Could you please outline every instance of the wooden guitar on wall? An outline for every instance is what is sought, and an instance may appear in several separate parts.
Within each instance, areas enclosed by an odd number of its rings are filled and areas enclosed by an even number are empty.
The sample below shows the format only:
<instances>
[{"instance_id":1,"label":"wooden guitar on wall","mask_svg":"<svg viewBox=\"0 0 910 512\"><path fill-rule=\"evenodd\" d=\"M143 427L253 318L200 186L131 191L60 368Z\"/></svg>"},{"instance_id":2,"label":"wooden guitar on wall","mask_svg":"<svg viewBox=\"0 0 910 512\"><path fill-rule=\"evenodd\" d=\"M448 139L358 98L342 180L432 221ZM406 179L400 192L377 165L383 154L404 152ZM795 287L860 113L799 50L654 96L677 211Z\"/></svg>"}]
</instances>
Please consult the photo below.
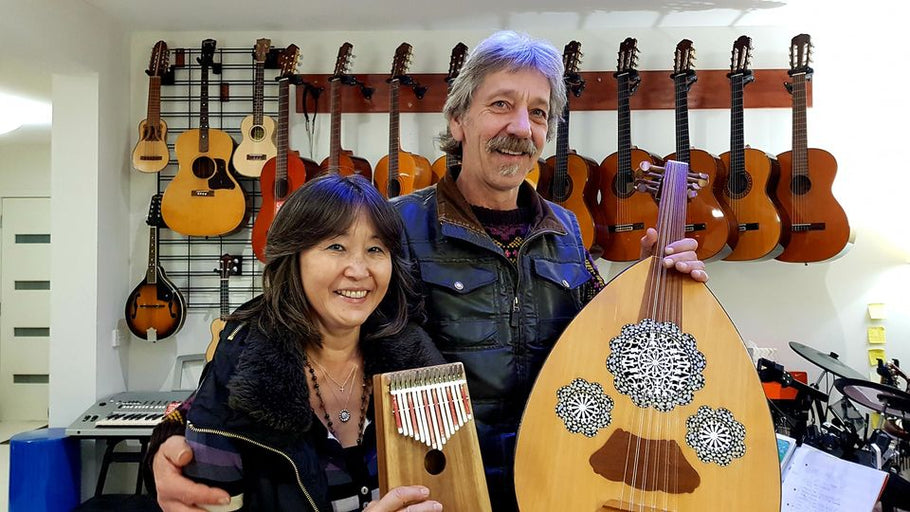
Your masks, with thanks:
<instances>
[{"instance_id":1,"label":"wooden guitar on wall","mask_svg":"<svg viewBox=\"0 0 910 512\"><path fill-rule=\"evenodd\" d=\"M169 58L169 51L167 45L164 41L158 41L154 46L151 54L149 66L146 72L149 78L147 109L147 117L139 124L139 139L134 149L132 156L133 167L139 171L151 173L160 171L168 165L170 156L166 141L167 131L167 125L160 115L160 95L161 79L167 69Z\"/></svg>"},{"instance_id":2,"label":"wooden guitar on wall","mask_svg":"<svg viewBox=\"0 0 910 512\"><path fill-rule=\"evenodd\" d=\"M349 67L353 58L353 45L346 41L339 49L333 75L330 79L331 106L331 118L330 149L329 156L319 166L321 171L338 173L344 176L355 174L361 175L366 179L372 181L372 166L366 159L354 155L352 151L342 149L341 140L342 100L341 92L342 86L355 83L349 73ZM308 175L308 179L313 177Z\"/></svg>"},{"instance_id":3,"label":"wooden guitar on wall","mask_svg":"<svg viewBox=\"0 0 910 512\"><path fill-rule=\"evenodd\" d=\"M758 149L746 147L744 140L744 125L743 90L754 78L750 65L752 45L749 36L741 36L733 44L730 78L731 86L731 150L719 156L725 165L725 174L717 179L723 186L721 199L733 213L738 223L738 237L732 252L723 259L730 261L742 261L770 259L778 255L783 249L781 242L781 222L777 207L772 199L774 188L779 177L779 167L777 159Z\"/></svg>"},{"instance_id":4,"label":"wooden guitar on wall","mask_svg":"<svg viewBox=\"0 0 910 512\"><path fill-rule=\"evenodd\" d=\"M778 512L780 508L780 476L775 433L761 383L736 328L706 286L663 266L661 257L652 256L630 267L608 284L571 322L553 348L537 378L523 415L516 445L515 488L521 512L581 511L614 512L696 512L709 511ZM641 178L640 186L659 194L658 240L653 254L662 254L668 244L685 236L687 196L694 196L693 184L703 185L704 175L690 175L685 164L669 160L662 178L652 169Z\"/></svg>"},{"instance_id":5,"label":"wooden guitar on wall","mask_svg":"<svg viewBox=\"0 0 910 512\"><path fill-rule=\"evenodd\" d=\"M464 43L459 42L453 49L451 54L448 74L445 79L451 92L451 85L458 75L466 57L468 48ZM432 166L433 184L439 181L449 172L458 165L457 159L446 154L434 160Z\"/></svg>"},{"instance_id":6,"label":"wooden guitar on wall","mask_svg":"<svg viewBox=\"0 0 910 512\"><path fill-rule=\"evenodd\" d=\"M243 190L229 170L229 164L235 143L225 131L209 128L209 69L213 64L216 41L211 39L202 41L202 51L198 61L201 66L200 117L199 128L185 131L178 137L175 146L179 167L177 173L165 190L162 202L162 212L165 223L173 230L186 236L216 236L235 231L244 220L246 212L246 202Z\"/></svg>"},{"instance_id":7,"label":"wooden guitar on wall","mask_svg":"<svg viewBox=\"0 0 910 512\"><path fill-rule=\"evenodd\" d=\"M205 352L205 361L211 361L218 344L222 330L226 324L226 319L230 312L229 287L229 276L241 274L242 256L237 256L229 254L223 254L220 259L220 268L214 270L219 273L220 279L219 291L220 293L220 312L219 317L213 320L210 327L212 338Z\"/></svg>"},{"instance_id":8,"label":"wooden guitar on wall","mask_svg":"<svg viewBox=\"0 0 910 512\"><path fill-rule=\"evenodd\" d=\"M809 66L811 58L811 43L809 34L799 34L791 40L789 77L793 80L787 86L792 95L793 114L792 150L778 155L781 176L776 191L783 224L782 234L784 251L775 259L786 262L815 262L827 260L843 255L853 242L853 235L846 214L831 192L838 165L833 155L824 149L807 148L806 97L807 82L811 79L813 69Z\"/></svg>"},{"instance_id":9,"label":"wooden guitar on wall","mask_svg":"<svg viewBox=\"0 0 910 512\"><path fill-rule=\"evenodd\" d=\"M275 156L277 152L275 141L275 121L270 117L264 115L264 72L265 64L271 45L270 39L263 38L257 40L253 53L255 64L255 75L253 93L253 114L245 117L241 122L240 128L243 139L234 152L232 160L236 172L242 176L258 178L266 161Z\"/></svg>"},{"instance_id":10,"label":"wooden guitar on wall","mask_svg":"<svg viewBox=\"0 0 910 512\"><path fill-rule=\"evenodd\" d=\"M289 147L289 111L290 83L296 80L296 69L299 58L299 48L292 43L279 57L280 70L278 97L279 101L278 142L278 153L264 165L260 180L260 188L262 195L261 206L254 222L252 232L252 247L255 255L261 262L266 262L265 250L268 230L278 211L292 192L304 184L307 175L306 168L297 151L292 151Z\"/></svg>"},{"instance_id":11,"label":"wooden guitar on wall","mask_svg":"<svg viewBox=\"0 0 910 512\"><path fill-rule=\"evenodd\" d=\"M125 306L125 317L127 326L136 337L150 341L158 341L172 336L182 327L186 317L186 307L183 296L167 277L165 272L158 262L158 229L164 225L161 215L161 194L155 194L151 200L147 220L149 227L149 250L148 267L144 278L131 292Z\"/></svg>"}]
</instances>

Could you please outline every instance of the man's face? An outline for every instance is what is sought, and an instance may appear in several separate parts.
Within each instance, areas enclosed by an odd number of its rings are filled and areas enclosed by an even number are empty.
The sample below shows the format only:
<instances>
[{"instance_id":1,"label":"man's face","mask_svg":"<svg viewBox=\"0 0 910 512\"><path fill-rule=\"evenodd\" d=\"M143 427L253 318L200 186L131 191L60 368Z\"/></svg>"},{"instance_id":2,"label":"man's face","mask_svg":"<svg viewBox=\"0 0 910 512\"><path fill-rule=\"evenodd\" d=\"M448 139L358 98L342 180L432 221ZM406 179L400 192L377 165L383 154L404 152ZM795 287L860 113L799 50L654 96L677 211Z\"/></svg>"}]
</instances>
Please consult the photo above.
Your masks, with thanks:
<instances>
[{"instance_id":1,"label":"man's face","mask_svg":"<svg viewBox=\"0 0 910 512\"><path fill-rule=\"evenodd\" d=\"M550 91L549 82L543 74L533 69L524 69L516 71L497 71L487 76L475 91L469 109L461 118L450 120L449 127L454 138L462 143L462 170L458 180L467 179L497 191L517 189L537 161L543 149L547 134Z\"/></svg>"}]
</instances>

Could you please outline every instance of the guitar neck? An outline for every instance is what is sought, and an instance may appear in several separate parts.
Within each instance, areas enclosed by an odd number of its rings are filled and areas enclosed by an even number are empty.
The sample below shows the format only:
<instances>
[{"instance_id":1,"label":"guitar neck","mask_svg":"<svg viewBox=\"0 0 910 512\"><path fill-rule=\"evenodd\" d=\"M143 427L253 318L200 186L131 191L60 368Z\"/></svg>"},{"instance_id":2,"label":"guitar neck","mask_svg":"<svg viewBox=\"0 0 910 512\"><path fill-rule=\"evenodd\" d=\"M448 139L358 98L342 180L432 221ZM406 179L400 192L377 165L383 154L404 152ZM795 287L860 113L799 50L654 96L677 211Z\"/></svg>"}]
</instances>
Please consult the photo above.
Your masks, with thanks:
<instances>
[{"instance_id":1,"label":"guitar neck","mask_svg":"<svg viewBox=\"0 0 910 512\"><path fill-rule=\"evenodd\" d=\"M681 73L674 77L675 99L676 141L676 159L687 164L690 162L690 151L687 98L688 94L688 77L685 73Z\"/></svg>"},{"instance_id":2,"label":"guitar neck","mask_svg":"<svg viewBox=\"0 0 910 512\"><path fill-rule=\"evenodd\" d=\"M203 65L201 73L200 110L199 143L199 153L207 153L209 148L209 82L208 67Z\"/></svg>"},{"instance_id":3,"label":"guitar neck","mask_svg":"<svg viewBox=\"0 0 910 512\"><path fill-rule=\"evenodd\" d=\"M253 99L253 126L261 126L263 122L264 102L264 62L256 62L255 69L254 94Z\"/></svg>"},{"instance_id":4,"label":"guitar neck","mask_svg":"<svg viewBox=\"0 0 910 512\"><path fill-rule=\"evenodd\" d=\"M340 163L339 163L341 148L341 78L336 78L330 81L331 99L331 120L330 143L330 151L329 160L330 172L339 172Z\"/></svg>"},{"instance_id":5,"label":"guitar neck","mask_svg":"<svg viewBox=\"0 0 910 512\"><path fill-rule=\"evenodd\" d=\"M157 127L160 122L160 96L161 76L151 76L149 79L148 98L147 107L147 125Z\"/></svg>"},{"instance_id":6,"label":"guitar neck","mask_svg":"<svg viewBox=\"0 0 910 512\"><path fill-rule=\"evenodd\" d=\"M800 175L808 175L807 123L806 116L807 101L806 92L806 73L798 74L792 76L792 172L793 176Z\"/></svg>"},{"instance_id":7,"label":"guitar neck","mask_svg":"<svg viewBox=\"0 0 910 512\"><path fill-rule=\"evenodd\" d=\"M738 74L730 77L731 81L731 130L730 153L730 167L728 174L728 182L732 188L738 176L745 174L744 160L745 150L744 135L744 121L743 98L744 87L745 83L743 74Z\"/></svg>"},{"instance_id":8,"label":"guitar neck","mask_svg":"<svg viewBox=\"0 0 910 512\"><path fill-rule=\"evenodd\" d=\"M559 202L565 201L568 189L568 162L569 140L569 119L570 111L568 99L567 99L562 118L559 122L558 129L554 175L553 196L554 201Z\"/></svg>"},{"instance_id":9,"label":"guitar neck","mask_svg":"<svg viewBox=\"0 0 910 512\"><path fill-rule=\"evenodd\" d=\"M398 180L398 167L399 163L398 152L400 148L399 131L399 87L400 83L398 79L393 79L390 84L390 93L389 116L390 120L389 131L389 179L390 183Z\"/></svg>"},{"instance_id":10,"label":"guitar neck","mask_svg":"<svg viewBox=\"0 0 910 512\"><path fill-rule=\"evenodd\" d=\"M289 80L284 78L279 81L279 112L278 116L277 141L278 151L276 157L275 186L277 192L280 181L282 184L287 180L288 150L289 152L288 134L289 112L288 114L289 94ZM288 188L282 186L282 191ZM276 194L276 198L280 196L280 194Z\"/></svg>"},{"instance_id":11,"label":"guitar neck","mask_svg":"<svg viewBox=\"0 0 910 512\"><path fill-rule=\"evenodd\" d=\"M228 276L222 276L220 279L220 318L223 320L229 315L230 311L229 292L229 288L228 284L229 278Z\"/></svg>"},{"instance_id":12,"label":"guitar neck","mask_svg":"<svg viewBox=\"0 0 910 512\"><path fill-rule=\"evenodd\" d=\"M156 284L157 280L158 258L157 259L158 236L158 228L155 226L150 226L149 235L149 254L146 281L149 284Z\"/></svg>"},{"instance_id":13,"label":"guitar neck","mask_svg":"<svg viewBox=\"0 0 910 512\"><path fill-rule=\"evenodd\" d=\"M623 174L630 175L633 173L631 159L631 126L630 103L629 99L631 95L630 89L632 82L630 73L624 73L617 76L618 98L617 110L618 120L618 174Z\"/></svg>"}]
</instances>

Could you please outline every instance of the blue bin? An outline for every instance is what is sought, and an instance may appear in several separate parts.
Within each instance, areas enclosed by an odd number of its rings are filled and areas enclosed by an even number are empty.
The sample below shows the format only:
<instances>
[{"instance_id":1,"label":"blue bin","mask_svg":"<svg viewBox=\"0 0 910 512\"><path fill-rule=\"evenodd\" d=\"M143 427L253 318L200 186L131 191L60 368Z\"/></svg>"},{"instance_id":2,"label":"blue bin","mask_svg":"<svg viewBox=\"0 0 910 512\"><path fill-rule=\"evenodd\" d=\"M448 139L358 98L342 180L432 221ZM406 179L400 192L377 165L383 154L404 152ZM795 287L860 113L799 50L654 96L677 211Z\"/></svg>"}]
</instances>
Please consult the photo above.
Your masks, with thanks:
<instances>
[{"instance_id":1,"label":"blue bin","mask_svg":"<svg viewBox=\"0 0 910 512\"><path fill-rule=\"evenodd\" d=\"M18 433L10 439L9 512L43 512L70 511L80 503L80 477L81 461L78 439L66 437L64 428L51 428Z\"/></svg>"}]
</instances>

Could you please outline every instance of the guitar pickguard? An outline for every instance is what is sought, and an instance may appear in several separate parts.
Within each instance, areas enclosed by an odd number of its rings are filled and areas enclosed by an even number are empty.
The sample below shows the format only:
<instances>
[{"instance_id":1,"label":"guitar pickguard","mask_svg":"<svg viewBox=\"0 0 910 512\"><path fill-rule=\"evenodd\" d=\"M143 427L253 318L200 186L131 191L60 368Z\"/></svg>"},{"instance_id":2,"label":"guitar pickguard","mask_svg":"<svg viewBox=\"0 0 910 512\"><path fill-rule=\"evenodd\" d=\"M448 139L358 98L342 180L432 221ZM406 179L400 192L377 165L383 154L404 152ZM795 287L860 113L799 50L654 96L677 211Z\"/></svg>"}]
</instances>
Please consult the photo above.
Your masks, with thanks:
<instances>
[{"instance_id":1,"label":"guitar pickguard","mask_svg":"<svg viewBox=\"0 0 910 512\"><path fill-rule=\"evenodd\" d=\"M226 189L231 190L235 188L235 183L228 174L227 163L225 159L214 159L216 167L216 172L208 181L209 187L212 189Z\"/></svg>"}]
</instances>

